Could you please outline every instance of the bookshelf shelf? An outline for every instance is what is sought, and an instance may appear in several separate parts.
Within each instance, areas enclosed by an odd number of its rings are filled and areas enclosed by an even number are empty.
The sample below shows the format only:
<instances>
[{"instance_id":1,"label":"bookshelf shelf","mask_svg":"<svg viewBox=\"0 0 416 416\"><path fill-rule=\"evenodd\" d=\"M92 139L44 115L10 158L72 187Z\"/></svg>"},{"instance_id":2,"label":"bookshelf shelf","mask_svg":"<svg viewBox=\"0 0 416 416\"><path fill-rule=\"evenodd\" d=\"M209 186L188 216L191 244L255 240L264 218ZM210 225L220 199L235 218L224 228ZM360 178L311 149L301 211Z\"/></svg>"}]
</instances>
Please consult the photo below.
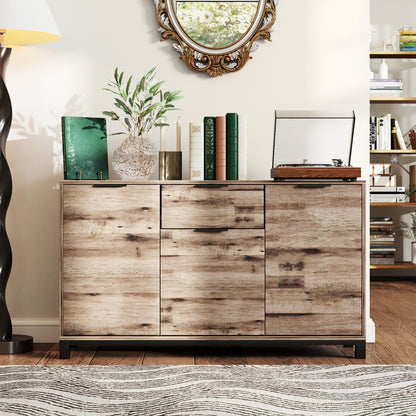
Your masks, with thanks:
<instances>
[{"instance_id":1,"label":"bookshelf shelf","mask_svg":"<svg viewBox=\"0 0 416 416\"><path fill-rule=\"evenodd\" d=\"M384 104L388 103L395 104L412 104L416 103L416 97L385 97L387 98L381 97L372 97L374 98L370 98L370 103L373 104Z\"/></svg>"},{"instance_id":2,"label":"bookshelf shelf","mask_svg":"<svg viewBox=\"0 0 416 416\"><path fill-rule=\"evenodd\" d=\"M384 51L372 51L374 52L370 52L370 58L373 59L378 59L376 58L383 59L416 59L416 51L400 51L396 52Z\"/></svg>"},{"instance_id":3,"label":"bookshelf shelf","mask_svg":"<svg viewBox=\"0 0 416 416\"><path fill-rule=\"evenodd\" d=\"M412 155L416 155L416 150L370 150L370 154L399 154L403 155L407 154Z\"/></svg>"},{"instance_id":4,"label":"bookshelf shelf","mask_svg":"<svg viewBox=\"0 0 416 416\"><path fill-rule=\"evenodd\" d=\"M370 205L370 207L383 206L398 206L402 207L409 206L416 206L416 202L412 202L396 203L378 202L371 202Z\"/></svg>"},{"instance_id":5,"label":"bookshelf shelf","mask_svg":"<svg viewBox=\"0 0 416 416\"><path fill-rule=\"evenodd\" d=\"M397 263L390 265L384 264L386 265L370 265L370 269L373 270L380 270L385 269L383 270L392 269L416 269L416 264L409 262L397 262Z\"/></svg>"}]
</instances>

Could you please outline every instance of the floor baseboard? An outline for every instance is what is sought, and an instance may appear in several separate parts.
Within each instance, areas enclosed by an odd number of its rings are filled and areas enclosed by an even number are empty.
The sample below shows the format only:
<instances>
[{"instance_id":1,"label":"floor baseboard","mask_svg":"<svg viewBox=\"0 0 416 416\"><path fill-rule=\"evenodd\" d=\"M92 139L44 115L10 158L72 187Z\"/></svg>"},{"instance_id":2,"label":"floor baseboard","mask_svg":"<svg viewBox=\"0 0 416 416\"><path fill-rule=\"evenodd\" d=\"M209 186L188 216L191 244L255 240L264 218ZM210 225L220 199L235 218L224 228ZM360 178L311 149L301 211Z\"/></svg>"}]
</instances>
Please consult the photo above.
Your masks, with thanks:
<instances>
[{"instance_id":1,"label":"floor baseboard","mask_svg":"<svg viewBox=\"0 0 416 416\"><path fill-rule=\"evenodd\" d=\"M34 342L39 343L54 343L58 342L59 338L59 319L17 319L19 318L13 320L13 334L21 334L33 336Z\"/></svg>"}]
</instances>

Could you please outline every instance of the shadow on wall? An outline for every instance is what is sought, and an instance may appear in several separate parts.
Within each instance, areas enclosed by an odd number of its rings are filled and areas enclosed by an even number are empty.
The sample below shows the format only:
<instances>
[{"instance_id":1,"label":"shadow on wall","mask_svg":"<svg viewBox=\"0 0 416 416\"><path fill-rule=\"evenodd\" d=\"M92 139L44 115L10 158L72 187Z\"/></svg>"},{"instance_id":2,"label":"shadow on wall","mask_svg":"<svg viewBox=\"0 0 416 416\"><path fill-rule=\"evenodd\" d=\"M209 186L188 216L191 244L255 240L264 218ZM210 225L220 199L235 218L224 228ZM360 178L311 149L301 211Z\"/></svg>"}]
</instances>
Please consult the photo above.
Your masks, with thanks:
<instances>
[{"instance_id":1,"label":"shadow on wall","mask_svg":"<svg viewBox=\"0 0 416 416\"><path fill-rule=\"evenodd\" d=\"M15 113L13 121L11 136L20 139L7 141L7 157L12 172L13 184L13 194L7 217L7 228L13 251L13 266L8 288L8 303L12 317L45 317L58 316L58 303L60 240L59 226L60 222L60 208L59 181L63 179L62 145L61 134L61 116L53 114L49 117L53 121L47 125L42 125L36 122L34 117ZM80 114L79 96L74 95L65 106L65 113Z\"/></svg>"}]
</instances>

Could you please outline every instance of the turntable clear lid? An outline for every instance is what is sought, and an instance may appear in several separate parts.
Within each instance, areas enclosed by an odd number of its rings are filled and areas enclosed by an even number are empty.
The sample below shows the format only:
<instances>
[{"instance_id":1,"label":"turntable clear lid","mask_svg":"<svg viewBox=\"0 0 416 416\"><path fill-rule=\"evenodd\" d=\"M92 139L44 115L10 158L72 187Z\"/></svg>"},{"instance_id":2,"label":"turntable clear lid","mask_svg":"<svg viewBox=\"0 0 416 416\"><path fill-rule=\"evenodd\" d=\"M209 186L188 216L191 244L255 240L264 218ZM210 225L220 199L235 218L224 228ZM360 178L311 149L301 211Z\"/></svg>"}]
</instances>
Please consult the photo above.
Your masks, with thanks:
<instances>
[{"instance_id":1,"label":"turntable clear lid","mask_svg":"<svg viewBox=\"0 0 416 416\"><path fill-rule=\"evenodd\" d=\"M355 115L353 111L347 114L311 111L275 111L274 135L272 168L281 165L327 165L334 166L333 159L341 159L344 166L351 166L351 161L355 124Z\"/></svg>"}]
</instances>

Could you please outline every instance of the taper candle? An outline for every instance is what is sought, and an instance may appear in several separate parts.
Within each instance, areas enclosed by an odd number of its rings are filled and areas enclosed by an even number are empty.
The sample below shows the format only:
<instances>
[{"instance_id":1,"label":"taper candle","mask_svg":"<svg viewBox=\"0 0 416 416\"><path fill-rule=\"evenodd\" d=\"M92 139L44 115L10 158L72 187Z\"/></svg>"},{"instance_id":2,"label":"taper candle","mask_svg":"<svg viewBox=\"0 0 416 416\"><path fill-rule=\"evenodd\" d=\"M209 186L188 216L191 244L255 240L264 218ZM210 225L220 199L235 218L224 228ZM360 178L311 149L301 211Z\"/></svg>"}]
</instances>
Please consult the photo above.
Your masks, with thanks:
<instances>
[{"instance_id":1,"label":"taper candle","mask_svg":"<svg viewBox=\"0 0 416 416\"><path fill-rule=\"evenodd\" d=\"M180 115L177 120L176 127L176 151L181 151L181 130Z\"/></svg>"},{"instance_id":2,"label":"taper candle","mask_svg":"<svg viewBox=\"0 0 416 416\"><path fill-rule=\"evenodd\" d=\"M165 144L164 141L164 126L160 126L160 151L164 151Z\"/></svg>"}]
</instances>

